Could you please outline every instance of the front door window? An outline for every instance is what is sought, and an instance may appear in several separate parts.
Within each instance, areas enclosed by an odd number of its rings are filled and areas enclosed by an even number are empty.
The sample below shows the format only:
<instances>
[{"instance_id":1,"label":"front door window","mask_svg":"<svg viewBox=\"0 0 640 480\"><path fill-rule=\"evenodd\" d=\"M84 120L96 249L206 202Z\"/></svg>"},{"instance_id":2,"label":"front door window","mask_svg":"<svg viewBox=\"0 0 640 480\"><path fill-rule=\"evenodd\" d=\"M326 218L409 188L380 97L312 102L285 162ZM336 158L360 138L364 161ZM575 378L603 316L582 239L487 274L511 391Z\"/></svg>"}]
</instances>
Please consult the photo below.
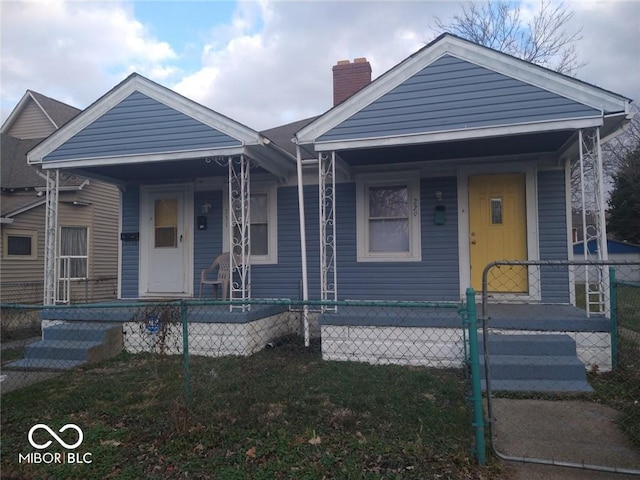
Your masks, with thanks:
<instances>
[{"instance_id":1,"label":"front door window","mask_svg":"<svg viewBox=\"0 0 640 480\"><path fill-rule=\"evenodd\" d=\"M155 248L177 248L178 244L178 198L164 198L155 200Z\"/></svg>"}]
</instances>

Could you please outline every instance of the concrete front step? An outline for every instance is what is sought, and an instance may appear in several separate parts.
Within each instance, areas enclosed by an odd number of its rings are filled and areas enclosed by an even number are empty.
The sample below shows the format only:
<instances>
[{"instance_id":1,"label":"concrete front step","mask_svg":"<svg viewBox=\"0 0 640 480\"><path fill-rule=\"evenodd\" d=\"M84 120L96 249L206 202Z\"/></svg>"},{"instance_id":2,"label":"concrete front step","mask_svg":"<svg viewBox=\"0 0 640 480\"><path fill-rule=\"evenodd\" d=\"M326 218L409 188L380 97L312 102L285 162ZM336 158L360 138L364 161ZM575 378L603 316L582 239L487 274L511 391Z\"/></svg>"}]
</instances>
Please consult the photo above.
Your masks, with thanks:
<instances>
[{"instance_id":1,"label":"concrete front step","mask_svg":"<svg viewBox=\"0 0 640 480\"><path fill-rule=\"evenodd\" d=\"M71 322L43 328L43 340L32 344L25 347L25 358L21 360L7 364L5 368L28 369L69 369L85 363L97 362L117 355L123 349L123 336L121 324L103 323Z\"/></svg>"},{"instance_id":2,"label":"concrete front step","mask_svg":"<svg viewBox=\"0 0 640 480\"><path fill-rule=\"evenodd\" d=\"M532 379L555 380L570 380L577 379L581 380L586 379L586 372L584 364L576 357L564 356L541 356L495 355L490 356L490 373L493 380L525 380ZM481 368L484 378L484 359L481 358Z\"/></svg>"},{"instance_id":3,"label":"concrete front step","mask_svg":"<svg viewBox=\"0 0 640 480\"><path fill-rule=\"evenodd\" d=\"M101 346L101 342L57 340L44 340L30 345L25 348L25 358L39 358L55 360L71 360L88 361L94 349Z\"/></svg>"},{"instance_id":4,"label":"concrete front step","mask_svg":"<svg viewBox=\"0 0 640 480\"><path fill-rule=\"evenodd\" d=\"M17 370L67 370L87 363L86 361L78 360L56 360L41 358L26 358L11 363L6 366Z\"/></svg>"},{"instance_id":5,"label":"concrete front step","mask_svg":"<svg viewBox=\"0 0 640 480\"><path fill-rule=\"evenodd\" d=\"M575 380L493 380L491 383L492 392L499 391L526 392L565 393L586 393L593 392L593 388L585 381ZM482 389L486 391L486 383L482 379Z\"/></svg>"},{"instance_id":6,"label":"concrete front step","mask_svg":"<svg viewBox=\"0 0 640 480\"><path fill-rule=\"evenodd\" d=\"M587 381L585 366L577 356L575 342L570 336L562 334L521 335L492 334L487 338L492 391L545 392L593 392ZM483 389L485 386L484 355L480 358Z\"/></svg>"},{"instance_id":7,"label":"concrete front step","mask_svg":"<svg viewBox=\"0 0 640 480\"><path fill-rule=\"evenodd\" d=\"M109 334L112 331L121 332L121 326L110 323L105 323L73 322L59 324L46 327L43 331L43 340L85 341L103 342Z\"/></svg>"},{"instance_id":8,"label":"concrete front step","mask_svg":"<svg viewBox=\"0 0 640 480\"><path fill-rule=\"evenodd\" d=\"M488 336L488 350L491 355L524 355L557 356L576 356L576 343L569 335L561 334L527 335L492 334ZM482 336L479 341L482 342Z\"/></svg>"}]
</instances>

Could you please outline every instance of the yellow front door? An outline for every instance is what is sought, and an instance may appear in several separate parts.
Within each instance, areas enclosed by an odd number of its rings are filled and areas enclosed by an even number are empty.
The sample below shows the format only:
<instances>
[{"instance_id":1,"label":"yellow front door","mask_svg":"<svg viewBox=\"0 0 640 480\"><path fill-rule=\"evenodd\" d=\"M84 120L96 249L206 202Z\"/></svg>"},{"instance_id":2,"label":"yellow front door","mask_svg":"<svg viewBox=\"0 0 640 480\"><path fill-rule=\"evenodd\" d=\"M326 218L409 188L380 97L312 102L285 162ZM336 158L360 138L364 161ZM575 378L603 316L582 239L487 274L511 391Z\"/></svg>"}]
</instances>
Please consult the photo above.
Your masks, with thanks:
<instances>
[{"instance_id":1,"label":"yellow front door","mask_svg":"<svg viewBox=\"0 0 640 480\"><path fill-rule=\"evenodd\" d=\"M482 276L485 266L492 261L503 260L527 260L525 181L525 174L506 174L504 175L486 175L469 177L469 237L471 277L472 287L479 293L482 289ZM489 270L488 283L488 292L520 293L526 292L528 285L526 267L502 267Z\"/></svg>"}]
</instances>

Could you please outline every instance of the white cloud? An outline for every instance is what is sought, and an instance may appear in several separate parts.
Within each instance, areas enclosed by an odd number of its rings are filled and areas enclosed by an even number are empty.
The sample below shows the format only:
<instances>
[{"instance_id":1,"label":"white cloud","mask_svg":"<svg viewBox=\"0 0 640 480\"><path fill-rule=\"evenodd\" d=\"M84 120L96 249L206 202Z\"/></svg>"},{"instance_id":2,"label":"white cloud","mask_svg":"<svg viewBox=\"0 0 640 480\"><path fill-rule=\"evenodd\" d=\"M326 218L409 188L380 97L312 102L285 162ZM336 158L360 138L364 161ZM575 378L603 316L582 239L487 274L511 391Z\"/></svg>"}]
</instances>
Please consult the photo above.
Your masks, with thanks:
<instances>
[{"instance_id":1,"label":"white cloud","mask_svg":"<svg viewBox=\"0 0 640 480\"><path fill-rule=\"evenodd\" d=\"M32 89L79 107L85 107L134 70L160 80L176 73L177 68L170 63L176 59L176 55L169 44L150 37L143 25L133 17L131 9L121 2L101 2L91 3L56 0L44 2L2 2L1 30L2 80L1 88L2 106L2 118L6 117L26 89Z\"/></svg>"},{"instance_id":2,"label":"white cloud","mask_svg":"<svg viewBox=\"0 0 640 480\"><path fill-rule=\"evenodd\" d=\"M2 119L13 108L26 89L32 89L79 107L86 107L134 71L160 82L188 97L253 128L261 129L322 113L332 106L332 66L339 60L365 56L371 62L374 79L436 37L432 29L435 16L445 20L460 9L458 3L449 1L364 1L342 2L320 1L279 1L239 2L227 24L210 29L199 46L193 36L183 59L177 52L183 48L171 45L167 39L175 37L151 24L155 37L134 16L134 7L125 1L79 2L58 0L47 2L1 2L1 75ZM593 1L568 4L575 11L574 26L583 28L583 39L577 46L582 59L589 63L579 73L579 78L640 100L640 55L637 34L640 29L640 1ZM177 31L189 28L178 16L172 23ZM187 61L198 60L200 65L185 67ZM215 14L216 5L213 1L210 6Z\"/></svg>"},{"instance_id":3,"label":"white cloud","mask_svg":"<svg viewBox=\"0 0 640 480\"><path fill-rule=\"evenodd\" d=\"M371 61L374 78L422 46L429 33L428 24L432 15L445 11L450 5L434 2L372 2L263 2L259 5L241 3L231 24L213 31L204 49L203 70L188 76L174 86L177 91L253 128L260 129L319 114L331 107L332 89L331 67L339 60L365 56Z\"/></svg>"},{"instance_id":4,"label":"white cloud","mask_svg":"<svg viewBox=\"0 0 640 480\"><path fill-rule=\"evenodd\" d=\"M575 23L583 26L583 38L577 45L578 55L587 64L577 72L578 78L601 87L629 97L636 101L640 101L640 42L637 37L640 30L640 1L595 1L591 0L583 5L573 4L576 8Z\"/></svg>"}]
</instances>

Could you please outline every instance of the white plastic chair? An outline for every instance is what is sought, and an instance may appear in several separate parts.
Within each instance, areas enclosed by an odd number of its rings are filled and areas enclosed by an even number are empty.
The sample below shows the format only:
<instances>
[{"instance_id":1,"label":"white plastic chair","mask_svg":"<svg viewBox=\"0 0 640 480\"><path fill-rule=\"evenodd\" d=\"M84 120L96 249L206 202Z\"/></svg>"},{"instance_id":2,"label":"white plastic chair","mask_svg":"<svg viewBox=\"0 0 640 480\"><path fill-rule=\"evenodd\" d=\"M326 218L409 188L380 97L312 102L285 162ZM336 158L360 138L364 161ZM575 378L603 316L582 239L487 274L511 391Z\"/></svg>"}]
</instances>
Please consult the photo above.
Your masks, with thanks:
<instances>
[{"instance_id":1,"label":"white plastic chair","mask_svg":"<svg viewBox=\"0 0 640 480\"><path fill-rule=\"evenodd\" d=\"M218 300L218 288L220 285L222 292L222 300L226 300L230 275L230 256L229 252L225 252L216 257L211 266L201 271L201 277L199 298L202 298L203 285L212 285L213 287L214 300ZM210 274L214 273L217 269L217 276L215 278L209 278Z\"/></svg>"}]
</instances>

